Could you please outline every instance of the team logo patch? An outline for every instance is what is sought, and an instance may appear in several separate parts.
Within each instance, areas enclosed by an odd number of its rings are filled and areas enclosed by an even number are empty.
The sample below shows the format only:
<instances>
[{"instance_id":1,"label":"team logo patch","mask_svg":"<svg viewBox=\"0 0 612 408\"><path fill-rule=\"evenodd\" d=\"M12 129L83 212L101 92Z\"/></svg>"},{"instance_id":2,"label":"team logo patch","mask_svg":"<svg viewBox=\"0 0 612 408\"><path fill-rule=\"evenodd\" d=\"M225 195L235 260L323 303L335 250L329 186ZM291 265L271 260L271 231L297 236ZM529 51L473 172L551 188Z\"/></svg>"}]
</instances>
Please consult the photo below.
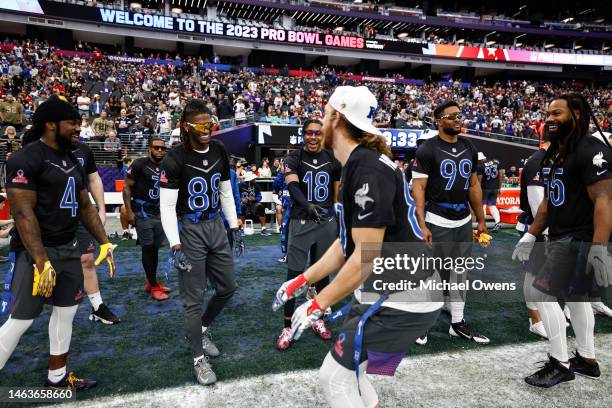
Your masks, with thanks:
<instances>
[{"instance_id":1,"label":"team logo patch","mask_svg":"<svg viewBox=\"0 0 612 408\"><path fill-rule=\"evenodd\" d=\"M162 171L160 175L160 182L163 183L168 183L168 180L166 176L165 171Z\"/></svg>"},{"instance_id":2,"label":"team logo patch","mask_svg":"<svg viewBox=\"0 0 612 408\"><path fill-rule=\"evenodd\" d=\"M95 246L93 242L90 242L86 250L89 251L93 251L95 250Z\"/></svg>"},{"instance_id":3,"label":"team logo patch","mask_svg":"<svg viewBox=\"0 0 612 408\"><path fill-rule=\"evenodd\" d=\"M362 187L355 192L354 200L357 205L362 208L362 212L357 215L358 220L362 220L372 214L372 211L365 213L366 207L369 203L374 203L375 200L368 196L369 188L369 183L364 183Z\"/></svg>"},{"instance_id":4,"label":"team logo patch","mask_svg":"<svg viewBox=\"0 0 612 408\"><path fill-rule=\"evenodd\" d=\"M23 170L19 170L18 169L17 174L12 180L12 183L27 184L28 184L29 180L24 176L24 172Z\"/></svg>"},{"instance_id":5,"label":"team logo patch","mask_svg":"<svg viewBox=\"0 0 612 408\"><path fill-rule=\"evenodd\" d=\"M338 337L337 340L334 345L334 349L338 356L342 358L344 354L343 345L344 340L345 342L346 337L345 333L341 332Z\"/></svg>"},{"instance_id":6,"label":"team logo patch","mask_svg":"<svg viewBox=\"0 0 612 408\"><path fill-rule=\"evenodd\" d=\"M535 176L534 176L532 180L535 181L540 181L540 172L538 171Z\"/></svg>"},{"instance_id":7,"label":"team logo patch","mask_svg":"<svg viewBox=\"0 0 612 408\"><path fill-rule=\"evenodd\" d=\"M452 152L455 153L457 152L456 148L452 148Z\"/></svg>"},{"instance_id":8,"label":"team logo patch","mask_svg":"<svg viewBox=\"0 0 612 408\"><path fill-rule=\"evenodd\" d=\"M319 162L318 161L317 159L314 159L313 162L315 165Z\"/></svg>"},{"instance_id":9,"label":"team logo patch","mask_svg":"<svg viewBox=\"0 0 612 408\"><path fill-rule=\"evenodd\" d=\"M203 160L203 166L208 166L208 160Z\"/></svg>"},{"instance_id":10,"label":"team logo patch","mask_svg":"<svg viewBox=\"0 0 612 408\"><path fill-rule=\"evenodd\" d=\"M600 152L594 156L592 161L594 166L601 168L603 168L604 163L608 163L606 162L608 161L603 158L603 152Z\"/></svg>"}]
</instances>

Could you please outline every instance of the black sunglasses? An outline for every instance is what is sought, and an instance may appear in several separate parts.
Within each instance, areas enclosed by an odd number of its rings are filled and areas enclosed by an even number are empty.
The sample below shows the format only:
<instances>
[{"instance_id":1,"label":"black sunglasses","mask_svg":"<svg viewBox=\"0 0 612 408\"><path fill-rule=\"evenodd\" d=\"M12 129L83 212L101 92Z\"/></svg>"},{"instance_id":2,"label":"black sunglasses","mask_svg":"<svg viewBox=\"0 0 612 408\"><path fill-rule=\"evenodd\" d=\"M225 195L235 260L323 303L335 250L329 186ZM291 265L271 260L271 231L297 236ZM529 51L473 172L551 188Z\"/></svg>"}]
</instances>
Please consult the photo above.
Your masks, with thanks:
<instances>
[{"instance_id":1,"label":"black sunglasses","mask_svg":"<svg viewBox=\"0 0 612 408\"><path fill-rule=\"evenodd\" d=\"M164 151L168 148L164 146L151 146L149 147L155 150L162 151Z\"/></svg>"}]
</instances>

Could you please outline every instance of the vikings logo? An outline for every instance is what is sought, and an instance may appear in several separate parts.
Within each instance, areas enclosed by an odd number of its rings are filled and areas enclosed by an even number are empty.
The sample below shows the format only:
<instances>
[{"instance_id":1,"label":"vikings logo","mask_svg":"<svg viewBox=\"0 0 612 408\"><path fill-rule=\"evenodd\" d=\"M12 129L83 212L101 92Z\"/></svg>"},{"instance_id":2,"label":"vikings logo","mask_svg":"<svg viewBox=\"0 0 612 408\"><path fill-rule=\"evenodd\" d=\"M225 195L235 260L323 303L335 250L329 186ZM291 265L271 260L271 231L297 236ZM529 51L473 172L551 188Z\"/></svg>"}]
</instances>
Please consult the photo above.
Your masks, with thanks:
<instances>
[{"instance_id":1,"label":"vikings logo","mask_svg":"<svg viewBox=\"0 0 612 408\"><path fill-rule=\"evenodd\" d=\"M593 159L593 165L598 167L601 168L602 168L604 163L608 163L606 162L608 161L603 158L603 154L604 153L600 152L594 156Z\"/></svg>"},{"instance_id":2,"label":"vikings logo","mask_svg":"<svg viewBox=\"0 0 612 408\"><path fill-rule=\"evenodd\" d=\"M369 184L365 183L362 187L355 192L355 203L364 210L365 210L366 205L370 202L374 202L375 201L371 198L367 196L367 195L369 191Z\"/></svg>"}]
</instances>

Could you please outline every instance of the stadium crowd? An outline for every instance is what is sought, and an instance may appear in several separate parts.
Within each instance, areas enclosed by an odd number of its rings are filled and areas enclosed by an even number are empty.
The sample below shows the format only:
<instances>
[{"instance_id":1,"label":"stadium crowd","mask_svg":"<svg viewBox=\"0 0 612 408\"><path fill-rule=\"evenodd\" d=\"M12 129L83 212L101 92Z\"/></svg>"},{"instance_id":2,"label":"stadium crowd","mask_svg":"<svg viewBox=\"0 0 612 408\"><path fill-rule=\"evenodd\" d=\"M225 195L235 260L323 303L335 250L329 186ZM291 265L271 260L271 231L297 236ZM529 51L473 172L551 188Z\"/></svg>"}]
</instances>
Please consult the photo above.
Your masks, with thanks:
<instances>
[{"instance_id":1,"label":"stadium crowd","mask_svg":"<svg viewBox=\"0 0 612 408\"><path fill-rule=\"evenodd\" d=\"M219 121L238 124L253 120L290 124L298 124L309 118L322 116L323 108L331 92L336 86L354 84L354 80L337 67L314 68L314 76L289 76L289 68L285 66L277 75L237 70L230 72L215 71L203 57L159 55L150 57L180 60L182 64L144 64L111 60L90 45L80 42L75 45L75 51L92 51L91 58L85 59L76 54L70 57L56 53L57 49L48 43L35 40L4 40L0 46L0 112L2 144L6 154L18 147L18 140L36 107L52 94L62 94L77 106L82 116L81 139L103 143L104 151L118 153L118 158L130 148L144 148L148 135L161 134L176 142L181 106L191 97L204 98ZM387 128L423 128L431 121L432 107L449 98L461 103L465 129L537 139L537 131L544 119L543 105L554 94L579 90L591 103L603 128L609 130L612 120L612 93L608 87L594 87L578 82L543 83L519 80L501 82L482 80L470 85L451 80L443 82L426 82L421 85L371 81L368 85L378 99L379 106L375 118L375 126Z\"/></svg>"}]
</instances>

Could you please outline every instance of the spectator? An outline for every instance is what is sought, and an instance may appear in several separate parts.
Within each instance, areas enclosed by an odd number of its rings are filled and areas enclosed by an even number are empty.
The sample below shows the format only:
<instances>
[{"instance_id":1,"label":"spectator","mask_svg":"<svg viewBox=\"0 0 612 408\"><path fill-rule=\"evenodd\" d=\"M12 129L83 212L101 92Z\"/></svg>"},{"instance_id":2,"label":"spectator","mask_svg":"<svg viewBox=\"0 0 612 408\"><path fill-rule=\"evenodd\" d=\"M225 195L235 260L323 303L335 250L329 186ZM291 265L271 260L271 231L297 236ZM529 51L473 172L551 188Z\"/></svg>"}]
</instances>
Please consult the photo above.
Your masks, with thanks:
<instances>
[{"instance_id":1,"label":"spectator","mask_svg":"<svg viewBox=\"0 0 612 408\"><path fill-rule=\"evenodd\" d=\"M99 117L94 119L92 125L93 130L96 137L99 141L104 141L108 131L112 126L113 122L107 119L107 111L102 111Z\"/></svg>"},{"instance_id":2,"label":"spectator","mask_svg":"<svg viewBox=\"0 0 612 408\"><path fill-rule=\"evenodd\" d=\"M120 158L121 148L121 142L117 135L115 130L109 130L106 138L104 142L103 149L106 152L110 154L110 157L115 157Z\"/></svg>"},{"instance_id":3,"label":"spectator","mask_svg":"<svg viewBox=\"0 0 612 408\"><path fill-rule=\"evenodd\" d=\"M246 175L244 181L240 183L239 187L242 207L241 210L243 224L246 217L257 219L260 221L261 227L261 235L269 235L266 229L266 221L265 208L261 201L262 197L261 190L254 180L258 177L253 173Z\"/></svg>"},{"instance_id":4,"label":"spectator","mask_svg":"<svg viewBox=\"0 0 612 408\"><path fill-rule=\"evenodd\" d=\"M90 107L91 116L98 117L102 113L104 106L104 105L101 100L99 94L95 94L94 97L93 101L91 102Z\"/></svg>"},{"instance_id":5,"label":"spectator","mask_svg":"<svg viewBox=\"0 0 612 408\"><path fill-rule=\"evenodd\" d=\"M85 114L82 114L82 121L80 126L81 130L80 131L79 139L83 141L87 141L92 140L96 136L94 131L88 119Z\"/></svg>"},{"instance_id":6,"label":"spectator","mask_svg":"<svg viewBox=\"0 0 612 408\"><path fill-rule=\"evenodd\" d=\"M272 172L269 165L269 160L268 158L264 158L262 163L262 167L258 170L259 177L270 178L272 177Z\"/></svg>"},{"instance_id":7,"label":"spectator","mask_svg":"<svg viewBox=\"0 0 612 408\"><path fill-rule=\"evenodd\" d=\"M143 124L137 119L134 124L132 131L133 133L133 137L130 143L131 148L139 154L144 153L148 144L148 140L150 133L145 136L145 128Z\"/></svg>"},{"instance_id":8,"label":"spectator","mask_svg":"<svg viewBox=\"0 0 612 408\"><path fill-rule=\"evenodd\" d=\"M167 106L162 103L159 107L159 111L157 115L157 133L161 135L168 135L173 131L172 122L172 116L167 110Z\"/></svg>"},{"instance_id":9,"label":"spectator","mask_svg":"<svg viewBox=\"0 0 612 408\"><path fill-rule=\"evenodd\" d=\"M282 164L281 159L277 158L275 158L273 162L272 173L272 177L276 177L276 175L280 172L282 172Z\"/></svg>"},{"instance_id":10,"label":"spectator","mask_svg":"<svg viewBox=\"0 0 612 408\"><path fill-rule=\"evenodd\" d=\"M24 107L20 102L15 100L14 96L10 94L7 94L4 102L0 106L0 122L2 122L3 126L13 126L19 132L22 128L24 117Z\"/></svg>"},{"instance_id":11,"label":"spectator","mask_svg":"<svg viewBox=\"0 0 612 408\"><path fill-rule=\"evenodd\" d=\"M250 165L250 169L249 173L255 175L257 177L259 177L260 176L257 165L254 163Z\"/></svg>"},{"instance_id":12,"label":"spectator","mask_svg":"<svg viewBox=\"0 0 612 408\"><path fill-rule=\"evenodd\" d=\"M234 111L236 123L237 125L246 122L246 108L242 98L238 97L234 106Z\"/></svg>"},{"instance_id":13,"label":"spectator","mask_svg":"<svg viewBox=\"0 0 612 408\"><path fill-rule=\"evenodd\" d=\"M506 178L514 178L519 176L518 171L516 166L511 166L505 173Z\"/></svg>"},{"instance_id":14,"label":"spectator","mask_svg":"<svg viewBox=\"0 0 612 408\"><path fill-rule=\"evenodd\" d=\"M121 109L120 116L115 119L115 127L117 134L124 144L128 142L130 130L133 124L127 115L127 109Z\"/></svg>"},{"instance_id":15,"label":"spectator","mask_svg":"<svg viewBox=\"0 0 612 408\"><path fill-rule=\"evenodd\" d=\"M236 165L236 174L240 182L242 182L244 179L246 174L244 168L244 164L241 162L237 162Z\"/></svg>"},{"instance_id":16,"label":"spectator","mask_svg":"<svg viewBox=\"0 0 612 408\"><path fill-rule=\"evenodd\" d=\"M78 110L81 115L85 115L88 119L90 115L91 104L91 100L87 94L85 89L82 89L80 94L77 98L77 104Z\"/></svg>"}]
</instances>

